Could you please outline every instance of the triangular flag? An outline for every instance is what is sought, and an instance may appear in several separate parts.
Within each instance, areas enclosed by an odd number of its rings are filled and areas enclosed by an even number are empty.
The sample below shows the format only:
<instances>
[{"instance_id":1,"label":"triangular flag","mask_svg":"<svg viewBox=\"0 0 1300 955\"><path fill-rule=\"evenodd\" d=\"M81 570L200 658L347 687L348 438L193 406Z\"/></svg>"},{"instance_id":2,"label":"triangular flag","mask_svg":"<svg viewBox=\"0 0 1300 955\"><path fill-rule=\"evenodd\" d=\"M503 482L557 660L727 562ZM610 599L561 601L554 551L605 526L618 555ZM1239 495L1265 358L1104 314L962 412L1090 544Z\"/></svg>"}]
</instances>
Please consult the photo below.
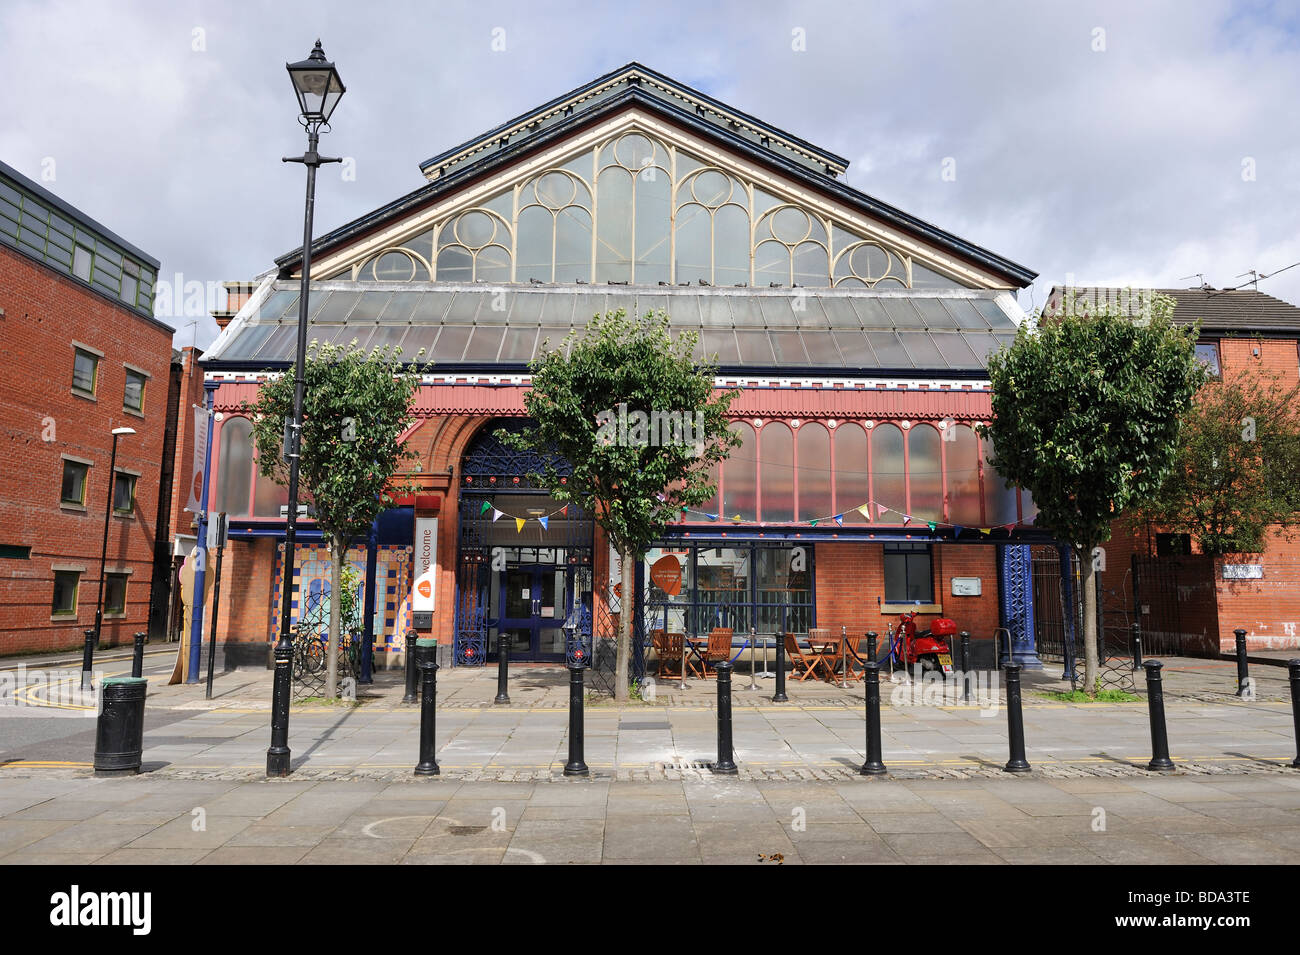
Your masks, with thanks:
<instances>
[{"instance_id":1,"label":"triangular flag","mask_svg":"<svg viewBox=\"0 0 1300 955\"><path fill-rule=\"evenodd\" d=\"M709 520L714 521L718 520L718 515L715 513L706 513L705 515Z\"/></svg>"},{"instance_id":2,"label":"triangular flag","mask_svg":"<svg viewBox=\"0 0 1300 955\"><path fill-rule=\"evenodd\" d=\"M480 516L486 513L492 506L490 502L486 500L484 500L481 505Z\"/></svg>"},{"instance_id":3,"label":"triangular flag","mask_svg":"<svg viewBox=\"0 0 1300 955\"><path fill-rule=\"evenodd\" d=\"M816 527L818 523L818 519L811 519L809 522L811 526Z\"/></svg>"},{"instance_id":4,"label":"triangular flag","mask_svg":"<svg viewBox=\"0 0 1300 955\"><path fill-rule=\"evenodd\" d=\"M878 516L881 516L889 510L889 508L882 504L877 503L876 506L878 510Z\"/></svg>"},{"instance_id":5,"label":"triangular flag","mask_svg":"<svg viewBox=\"0 0 1300 955\"><path fill-rule=\"evenodd\" d=\"M908 525L913 518L909 515L903 515L903 520L902 522L904 526Z\"/></svg>"},{"instance_id":6,"label":"triangular flag","mask_svg":"<svg viewBox=\"0 0 1300 955\"><path fill-rule=\"evenodd\" d=\"M870 521L871 517L869 508L869 504L864 504L857 508L858 512L862 515L864 519Z\"/></svg>"},{"instance_id":7,"label":"triangular flag","mask_svg":"<svg viewBox=\"0 0 1300 955\"><path fill-rule=\"evenodd\" d=\"M1009 533L1015 529L1016 525L1014 522L1000 526L1001 528Z\"/></svg>"},{"instance_id":8,"label":"triangular flag","mask_svg":"<svg viewBox=\"0 0 1300 955\"><path fill-rule=\"evenodd\" d=\"M931 532L934 532L936 529L936 522L928 522L928 527Z\"/></svg>"},{"instance_id":9,"label":"triangular flag","mask_svg":"<svg viewBox=\"0 0 1300 955\"><path fill-rule=\"evenodd\" d=\"M681 506L681 514L685 514L689 513L689 508L685 506Z\"/></svg>"},{"instance_id":10,"label":"triangular flag","mask_svg":"<svg viewBox=\"0 0 1300 955\"><path fill-rule=\"evenodd\" d=\"M841 526L843 525L843 514L838 514L833 517L834 521Z\"/></svg>"},{"instance_id":11,"label":"triangular flag","mask_svg":"<svg viewBox=\"0 0 1300 955\"><path fill-rule=\"evenodd\" d=\"M954 525L954 539L956 539L965 528L959 525Z\"/></svg>"},{"instance_id":12,"label":"triangular flag","mask_svg":"<svg viewBox=\"0 0 1300 955\"><path fill-rule=\"evenodd\" d=\"M981 528L980 531L981 534L987 536L991 533L990 529L986 528Z\"/></svg>"},{"instance_id":13,"label":"triangular flag","mask_svg":"<svg viewBox=\"0 0 1300 955\"><path fill-rule=\"evenodd\" d=\"M517 533L521 532L526 522L526 518L515 518Z\"/></svg>"},{"instance_id":14,"label":"triangular flag","mask_svg":"<svg viewBox=\"0 0 1300 955\"><path fill-rule=\"evenodd\" d=\"M737 514L730 519L735 523L738 523L742 521L741 515Z\"/></svg>"},{"instance_id":15,"label":"triangular flag","mask_svg":"<svg viewBox=\"0 0 1300 955\"><path fill-rule=\"evenodd\" d=\"M502 517L504 513L494 508L492 521L495 522L501 517Z\"/></svg>"},{"instance_id":16,"label":"triangular flag","mask_svg":"<svg viewBox=\"0 0 1300 955\"><path fill-rule=\"evenodd\" d=\"M538 519L542 526L544 530L548 528L549 517L544 516L539 518Z\"/></svg>"},{"instance_id":17,"label":"triangular flag","mask_svg":"<svg viewBox=\"0 0 1300 955\"><path fill-rule=\"evenodd\" d=\"M563 516L567 516L567 511L568 505L566 504L561 507L561 508L559 513Z\"/></svg>"}]
</instances>

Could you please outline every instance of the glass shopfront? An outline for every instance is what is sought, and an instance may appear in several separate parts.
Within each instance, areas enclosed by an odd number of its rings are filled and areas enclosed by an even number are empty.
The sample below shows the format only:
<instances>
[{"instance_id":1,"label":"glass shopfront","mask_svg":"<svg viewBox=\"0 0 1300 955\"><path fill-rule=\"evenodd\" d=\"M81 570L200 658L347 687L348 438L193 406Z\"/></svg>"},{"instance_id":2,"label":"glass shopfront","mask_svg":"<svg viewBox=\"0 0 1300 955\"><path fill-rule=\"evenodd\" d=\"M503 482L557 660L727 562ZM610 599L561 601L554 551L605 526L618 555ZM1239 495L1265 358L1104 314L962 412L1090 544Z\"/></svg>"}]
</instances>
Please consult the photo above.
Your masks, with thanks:
<instances>
[{"instance_id":1,"label":"glass shopfront","mask_svg":"<svg viewBox=\"0 0 1300 955\"><path fill-rule=\"evenodd\" d=\"M655 629L699 635L707 634L713 627L731 627L738 635L753 629L760 633L784 632L805 633L814 625L813 546L760 543L734 543L724 547L700 544L653 548L647 553L642 573L642 603L647 631ZM678 594L667 593L661 583L669 585L679 576L681 582Z\"/></svg>"}]
</instances>

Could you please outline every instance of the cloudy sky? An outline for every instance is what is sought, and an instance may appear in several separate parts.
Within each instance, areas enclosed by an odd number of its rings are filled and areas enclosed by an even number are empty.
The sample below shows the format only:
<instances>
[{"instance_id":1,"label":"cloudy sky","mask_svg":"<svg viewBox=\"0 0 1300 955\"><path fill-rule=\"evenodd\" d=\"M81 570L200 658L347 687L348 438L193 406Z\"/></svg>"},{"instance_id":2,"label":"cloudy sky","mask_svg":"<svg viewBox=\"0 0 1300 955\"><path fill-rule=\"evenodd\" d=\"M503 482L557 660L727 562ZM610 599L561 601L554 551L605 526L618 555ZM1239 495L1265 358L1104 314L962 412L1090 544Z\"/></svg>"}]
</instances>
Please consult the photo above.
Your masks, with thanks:
<instances>
[{"instance_id":1,"label":"cloudy sky","mask_svg":"<svg viewBox=\"0 0 1300 955\"><path fill-rule=\"evenodd\" d=\"M1029 308L1056 282L1167 286L1240 284L1249 268L1268 274L1300 260L1300 3L1200 0L1131 3L953 2L544 2L214 2L210 0L0 0L0 55L7 77L0 103L0 158L163 261L163 274L206 283L252 277L299 243L303 200L303 167L279 162L304 147L284 62L305 57L318 35L348 87L322 151L354 159L355 179L344 181L339 166L324 167L316 196L318 235L422 184L418 162L633 59L850 159L849 184L1040 272L1040 280L1020 298ZM177 342L210 342L216 325L182 314L160 316L179 327ZM1259 289L1300 304L1300 266L1260 282Z\"/></svg>"}]
</instances>

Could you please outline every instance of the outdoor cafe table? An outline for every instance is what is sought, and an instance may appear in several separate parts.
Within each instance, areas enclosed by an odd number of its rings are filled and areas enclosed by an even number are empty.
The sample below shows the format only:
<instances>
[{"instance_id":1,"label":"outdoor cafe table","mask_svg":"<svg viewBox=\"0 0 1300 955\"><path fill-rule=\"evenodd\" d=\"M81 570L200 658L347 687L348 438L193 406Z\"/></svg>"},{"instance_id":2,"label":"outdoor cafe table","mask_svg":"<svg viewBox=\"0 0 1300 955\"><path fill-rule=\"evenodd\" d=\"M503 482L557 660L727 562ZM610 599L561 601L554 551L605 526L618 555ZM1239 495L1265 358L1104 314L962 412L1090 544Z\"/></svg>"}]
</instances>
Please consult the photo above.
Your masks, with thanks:
<instances>
[{"instance_id":1,"label":"outdoor cafe table","mask_svg":"<svg viewBox=\"0 0 1300 955\"><path fill-rule=\"evenodd\" d=\"M811 632L807 638L808 645L814 652L819 651L825 654L829 654L832 659L837 660L843 674L839 681L841 686L845 686L847 680L846 657L846 644L844 635L829 631L825 634L814 637ZM836 674L833 666L825 679L829 682L836 682Z\"/></svg>"}]
</instances>

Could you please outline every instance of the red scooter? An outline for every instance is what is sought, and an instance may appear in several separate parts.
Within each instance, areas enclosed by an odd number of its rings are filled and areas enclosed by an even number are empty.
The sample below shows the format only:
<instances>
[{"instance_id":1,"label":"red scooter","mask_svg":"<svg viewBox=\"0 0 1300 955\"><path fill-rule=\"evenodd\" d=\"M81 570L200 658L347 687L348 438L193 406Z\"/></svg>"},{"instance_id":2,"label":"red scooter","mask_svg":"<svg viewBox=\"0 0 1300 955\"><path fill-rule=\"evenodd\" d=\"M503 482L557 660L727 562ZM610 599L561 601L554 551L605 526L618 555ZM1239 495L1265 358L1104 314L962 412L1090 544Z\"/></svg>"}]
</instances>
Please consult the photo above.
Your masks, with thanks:
<instances>
[{"instance_id":1,"label":"red scooter","mask_svg":"<svg viewBox=\"0 0 1300 955\"><path fill-rule=\"evenodd\" d=\"M917 611L900 615L900 623L891 648L891 655L896 663L910 669L919 663L923 671L940 670L945 674L951 674L953 670L951 642L957 631L955 622L947 618L936 618L928 629L917 635L915 621Z\"/></svg>"}]
</instances>

